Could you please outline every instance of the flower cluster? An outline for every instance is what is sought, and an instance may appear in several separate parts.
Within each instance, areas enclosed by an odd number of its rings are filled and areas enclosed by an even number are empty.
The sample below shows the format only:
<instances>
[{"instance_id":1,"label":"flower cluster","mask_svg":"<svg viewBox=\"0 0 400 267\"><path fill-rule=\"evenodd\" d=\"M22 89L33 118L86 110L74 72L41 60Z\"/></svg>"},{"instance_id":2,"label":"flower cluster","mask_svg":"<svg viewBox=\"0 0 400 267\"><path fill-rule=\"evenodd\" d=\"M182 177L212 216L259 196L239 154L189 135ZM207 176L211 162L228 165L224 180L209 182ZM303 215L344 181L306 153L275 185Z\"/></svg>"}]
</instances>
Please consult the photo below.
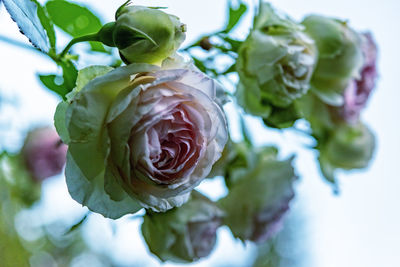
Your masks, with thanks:
<instances>
[{"instance_id":1,"label":"flower cluster","mask_svg":"<svg viewBox=\"0 0 400 267\"><path fill-rule=\"evenodd\" d=\"M307 16L299 23L275 11L270 4L262 1L255 17L253 28L247 38L241 45L238 51L238 58L236 66L240 79L236 94L239 103L246 112L262 117L265 124L275 128L290 128L299 118L305 118L310 124L312 135L316 140L322 172L328 180L335 181L333 173L336 168L349 169L366 167L372 157L374 148L374 136L360 120L360 112L365 106L376 83L377 73L376 65L377 47L371 33L360 33L351 28L347 22L336 19L318 15ZM355 158L344 166L332 158L341 158L342 153L335 149L339 147L339 143L346 143L349 147L358 146L359 153L347 153Z\"/></svg>"},{"instance_id":2,"label":"flower cluster","mask_svg":"<svg viewBox=\"0 0 400 267\"><path fill-rule=\"evenodd\" d=\"M374 134L360 121L360 113L376 83L377 72L376 68L377 48L371 33L360 33L352 29L347 22L319 15L308 16L299 23L273 9L269 3L261 1L252 29L244 41L232 40L228 34L236 22L214 35L202 37L198 42L185 50L194 60L185 58L177 52L185 38L186 27L177 16L165 13L162 9L125 4L117 10L115 21L104 25L98 32L88 37L89 41L99 41L108 46L116 47L125 66L92 66L81 69L77 74L76 85L58 106L55 115L55 125L62 142L58 141L58 136L47 133L46 142L40 138L41 148L28 140L23 149L27 165L38 181L55 174L63 167L67 145L66 181L70 195L78 202L92 211L113 219L145 209L142 233L150 251L163 261L192 262L208 256L215 246L218 227L227 225L234 236L244 241L264 243L278 232L295 196L294 184L297 179L293 165L293 157L280 161L276 147L255 147L243 127L244 142L236 142L229 139L227 120L223 107L227 97L235 98L245 112L260 117L267 126L278 128L292 127L299 118L309 121L310 133L315 139L321 170L326 179L335 183L335 169L347 170L367 167L375 149ZM218 50L232 57L236 62L222 73L216 68L208 68L209 58L200 60L189 52L196 45L211 54ZM206 178L223 176L229 192L219 200L212 201L194 189ZM239 79L235 94L228 94L217 80L231 72L237 72ZM72 44L86 38L82 37L72 41L58 57L63 57ZM214 42L217 38L223 45Z\"/></svg>"},{"instance_id":3,"label":"flower cluster","mask_svg":"<svg viewBox=\"0 0 400 267\"><path fill-rule=\"evenodd\" d=\"M262 117L266 125L277 128L291 127L297 119L307 117L303 102L312 97L317 97L325 106L340 107L337 113L348 122L357 123L360 111L364 107L370 93L375 86L377 74L376 67L376 47L371 33L361 34L349 27L348 23L337 19L316 15L307 16L301 23L297 23L288 17L275 11L269 3L261 2L253 27L248 37L241 45L238 52L238 58L236 66L240 79L236 94L239 103L246 112Z\"/></svg>"},{"instance_id":4,"label":"flower cluster","mask_svg":"<svg viewBox=\"0 0 400 267\"><path fill-rule=\"evenodd\" d=\"M314 14L297 21L276 10L265 0L261 0L247 38L237 39L233 31L248 7L245 1L228 1L228 19L224 28L204 36L182 48L187 29L179 17L165 12L164 7L135 6L129 0L116 10L114 21L104 24L87 8L68 1L46 1L43 7L38 1L0 0L29 41L57 64L63 74L38 75L42 84L62 98L54 115L55 128L38 128L29 132L19 153L5 149L0 152L0 180L1 184L0 199L15 202L19 208L32 206L39 198L42 181L65 170L66 183L71 197L91 211L113 220L143 210L141 231L149 250L162 261L193 262L209 256L216 245L219 227L228 227L233 236L244 242L266 243L259 248L274 252L274 237L282 227L295 198L296 173L294 167L294 155L282 160L275 146L255 146L255 137L247 123L248 115L256 116L268 127L280 129L292 127L310 137L323 176L336 187L336 171L366 168L373 157L376 143L373 131L363 123L361 113L376 85L378 49L372 33L355 31L347 21ZM96 62L103 61L107 66L95 65L77 69L82 63L81 56L70 48L78 42L89 42L91 51L96 52ZM198 185L207 178L223 180L226 194L214 195ZM55 26L73 38L59 53ZM237 140L236 126L241 129L242 140ZM11 202L3 205L4 215L8 213ZM263 263L273 266L276 261L270 258ZM74 229L85 221L87 215L70 229ZM119 53L111 53L111 46ZM267 133L263 141L270 140Z\"/></svg>"}]
</instances>

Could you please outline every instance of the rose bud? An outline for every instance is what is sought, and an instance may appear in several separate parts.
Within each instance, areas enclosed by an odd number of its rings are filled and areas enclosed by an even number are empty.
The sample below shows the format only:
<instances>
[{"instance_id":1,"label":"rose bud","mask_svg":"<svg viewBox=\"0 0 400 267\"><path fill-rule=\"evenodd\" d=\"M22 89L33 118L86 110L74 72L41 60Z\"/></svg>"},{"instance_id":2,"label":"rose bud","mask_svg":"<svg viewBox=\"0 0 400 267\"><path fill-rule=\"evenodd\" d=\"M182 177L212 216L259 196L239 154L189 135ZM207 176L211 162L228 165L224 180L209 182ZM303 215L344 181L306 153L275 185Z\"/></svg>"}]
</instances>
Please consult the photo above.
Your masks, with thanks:
<instances>
[{"instance_id":1,"label":"rose bud","mask_svg":"<svg viewBox=\"0 0 400 267\"><path fill-rule=\"evenodd\" d=\"M262 2L260 6L260 10L255 18L254 27L250 34L241 46L238 53L237 70L240 77L240 85L238 86L237 95L239 102L247 112L267 119L271 112L271 106L281 108L286 108L290 106L294 100L304 95L310 87L309 83L315 66L317 55L314 41L304 33L304 26L297 24L287 17L279 16L268 3Z\"/></svg>"},{"instance_id":2,"label":"rose bud","mask_svg":"<svg viewBox=\"0 0 400 267\"><path fill-rule=\"evenodd\" d=\"M262 243L275 234L282 227L282 220L289 208L289 203L294 197L293 183L297 177L291 164L292 159L284 161L278 161L272 152L271 148L266 147L254 152L255 155L247 168L240 168L234 171L238 176L235 183L230 188L229 194L224 198L220 200L220 205L226 214L224 222L231 230L234 236L239 238L243 241L250 240L258 243Z\"/></svg>"},{"instance_id":3,"label":"rose bud","mask_svg":"<svg viewBox=\"0 0 400 267\"><path fill-rule=\"evenodd\" d=\"M149 212L144 216L144 220L142 226L142 234L151 252L157 256L161 261L190 262L195 261L208 256L211 252L215 245L216 239L216 232L222 221L223 213L215 204L204 196L193 190L190 200L182 206L168 211L164 213L153 213Z\"/></svg>"},{"instance_id":4,"label":"rose bud","mask_svg":"<svg viewBox=\"0 0 400 267\"><path fill-rule=\"evenodd\" d=\"M319 159L322 173L330 182L335 182L334 172L337 168L348 170L366 168L371 160L375 147L375 139L373 134L370 129L360 122L354 125L344 124L337 126L335 130L329 135L325 141L321 143L319 148L320 154Z\"/></svg>"},{"instance_id":5,"label":"rose bud","mask_svg":"<svg viewBox=\"0 0 400 267\"><path fill-rule=\"evenodd\" d=\"M342 95L350 80L359 77L363 61L362 48L362 40L361 36L349 27L347 23L336 19L315 15L310 15L304 19L302 23L306 28L307 34L315 41L318 51L318 62L311 81L313 92L319 96L323 101L330 105L339 106L343 105L343 99Z\"/></svg>"},{"instance_id":6,"label":"rose bud","mask_svg":"<svg viewBox=\"0 0 400 267\"><path fill-rule=\"evenodd\" d=\"M61 173L66 161L67 146L63 144L55 129L48 127L34 129L28 133L23 147L21 151L21 155L26 163L27 168L35 180L41 181L47 178Z\"/></svg>"},{"instance_id":7,"label":"rose bud","mask_svg":"<svg viewBox=\"0 0 400 267\"><path fill-rule=\"evenodd\" d=\"M364 63L361 71L361 75L359 78L351 80L348 85L344 93L344 104L341 108L340 112L343 118L349 123L356 123L359 119L360 112L365 106L371 92L375 86L377 75L376 65L377 51L377 47L375 43L371 33L366 33L362 35L364 37L362 45L362 49L364 57Z\"/></svg>"},{"instance_id":8,"label":"rose bud","mask_svg":"<svg viewBox=\"0 0 400 267\"><path fill-rule=\"evenodd\" d=\"M67 158L66 179L70 194L77 201L92 210L110 218L117 218L128 213L134 213L143 207L159 211L164 211L183 204L188 198L190 193L209 173L213 165L220 157L227 140L227 127L224 113L217 103L216 92L219 86L215 81L194 68L186 68L188 63L181 63L181 69L175 61L161 68L154 65L134 63L111 71L90 81L84 86L80 84L69 97L69 101L60 103L55 116L57 129L69 148ZM93 67L79 71L78 81L85 81L85 76L93 78L93 72L103 73L97 69L110 70L105 67ZM173 70L167 67L174 66Z\"/></svg>"},{"instance_id":9,"label":"rose bud","mask_svg":"<svg viewBox=\"0 0 400 267\"><path fill-rule=\"evenodd\" d=\"M351 79L344 92L343 91L344 104L339 107L328 105L312 94L308 94L296 102L298 108L302 113L302 117L304 117L310 122L313 134L318 140L325 139L324 136L335 130L337 126L344 123L351 124L358 124L361 110L364 108L371 92L375 86L377 75L376 65L377 53L377 47L370 33L366 33L362 35L362 40L363 64L360 77L356 79Z\"/></svg>"},{"instance_id":10,"label":"rose bud","mask_svg":"<svg viewBox=\"0 0 400 267\"><path fill-rule=\"evenodd\" d=\"M116 21L104 25L98 34L98 40L109 46L118 48L122 59L126 64L135 63L161 64L163 60L175 53L184 40L186 28L184 24L180 23L179 18L173 15L168 14L156 8L151 8L140 6L128 6L128 2L119 8L116 14Z\"/></svg>"}]
</instances>

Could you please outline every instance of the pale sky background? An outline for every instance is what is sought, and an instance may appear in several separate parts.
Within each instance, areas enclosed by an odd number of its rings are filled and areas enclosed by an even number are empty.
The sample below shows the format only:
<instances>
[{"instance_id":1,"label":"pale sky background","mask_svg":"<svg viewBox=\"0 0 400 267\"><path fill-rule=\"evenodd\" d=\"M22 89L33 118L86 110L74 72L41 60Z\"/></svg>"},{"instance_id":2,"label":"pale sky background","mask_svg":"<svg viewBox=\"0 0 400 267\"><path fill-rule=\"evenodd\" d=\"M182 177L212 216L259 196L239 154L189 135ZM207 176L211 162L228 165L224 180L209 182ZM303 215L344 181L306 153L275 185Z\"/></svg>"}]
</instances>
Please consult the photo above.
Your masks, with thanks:
<instances>
[{"instance_id":1,"label":"pale sky background","mask_svg":"<svg viewBox=\"0 0 400 267\"><path fill-rule=\"evenodd\" d=\"M304 249L307 262L306 267L400 267L400 179L399 174L400 126L398 125L400 112L399 68L400 56L400 0L367 1L357 0L338 0L334 1L316 0L276 0L271 3L297 20L310 13L316 13L348 19L351 26L358 30L372 30L379 47L379 77L378 85L363 115L363 119L375 132L378 144L374 159L369 169L339 174L341 194L334 196L330 187L321 179L313 153L302 148L308 140L291 132L282 133L264 130L258 121L252 119L249 125L257 134L254 138L258 144L276 144L280 146L282 158L297 151L296 167L301 179L297 186L298 195L292 209L302 213L306 224L298 226L304 237ZM44 89L36 77L36 73L48 73L58 71L53 63L45 57L31 51L17 48L0 41L0 94L7 99L15 100L19 106L17 110L4 105L0 113L0 125L6 125L12 131L0 133L0 147L18 148L22 137L16 134L36 125L51 124L54 110L59 99ZM85 226L85 239L99 251L108 251L115 258L129 266L146 262L149 266L159 266L159 261L153 257L148 263L146 258L147 250L137 228L141 221L124 218L116 221L114 234L110 225L114 222L93 214ZM214 31L222 27L225 20L226 0L159 0L136 0L135 3L158 6L168 6L168 12L179 16L188 27L187 42L193 41L201 34ZM30 225L62 218L73 223L84 213L83 209L69 197L62 177L44 182L43 198L37 208L37 221L33 220ZM254 246L234 241L227 229L223 228L219 232L218 243L213 255L192 266L248 266L248 257L254 250ZM125 0L112 1L82 0L107 22L112 20L115 11ZM0 35L26 42L2 6L0 12ZM203 191L216 198L224 194L221 180L200 185ZM235 32L239 38L246 35L251 24L252 8ZM29 232L26 224L19 223L20 232ZM17 222L25 222L23 213ZM171 263L164 266L176 266Z\"/></svg>"}]
</instances>

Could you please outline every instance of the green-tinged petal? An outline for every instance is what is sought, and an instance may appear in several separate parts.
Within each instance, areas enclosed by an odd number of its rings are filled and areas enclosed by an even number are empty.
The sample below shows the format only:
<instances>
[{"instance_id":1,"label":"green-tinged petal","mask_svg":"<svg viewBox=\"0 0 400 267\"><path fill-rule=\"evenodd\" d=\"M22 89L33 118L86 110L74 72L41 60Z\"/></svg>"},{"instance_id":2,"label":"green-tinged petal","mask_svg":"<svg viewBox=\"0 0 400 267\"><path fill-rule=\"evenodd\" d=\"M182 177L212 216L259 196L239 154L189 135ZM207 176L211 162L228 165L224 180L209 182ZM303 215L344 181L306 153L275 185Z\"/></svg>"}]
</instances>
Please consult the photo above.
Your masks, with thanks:
<instances>
[{"instance_id":1,"label":"green-tinged petal","mask_svg":"<svg viewBox=\"0 0 400 267\"><path fill-rule=\"evenodd\" d=\"M350 80L359 77L363 62L363 56L361 47L362 43L362 39L360 35L349 27L347 23L339 20L327 17L315 15L310 15L304 19L302 23L306 28L306 33L310 35L314 40L319 52L318 57L318 62L312 78L311 83L321 100L332 105L340 105L343 101L341 97Z\"/></svg>"},{"instance_id":2,"label":"green-tinged petal","mask_svg":"<svg viewBox=\"0 0 400 267\"><path fill-rule=\"evenodd\" d=\"M315 86L312 87L312 92L320 99L325 103L331 106L339 107L343 105L344 104L344 100L343 95L336 92L335 91L334 89L339 87L332 87L332 90L322 90L316 89L318 85L318 83L314 83Z\"/></svg>"},{"instance_id":3,"label":"green-tinged petal","mask_svg":"<svg viewBox=\"0 0 400 267\"><path fill-rule=\"evenodd\" d=\"M302 29L302 26L297 24L291 20L288 16L280 14L278 15L270 3L261 0L258 14L255 18L254 24L254 28L259 29L264 29L270 27L272 27L274 31L280 30L285 31L285 30L289 31L293 29L297 30Z\"/></svg>"},{"instance_id":4,"label":"green-tinged petal","mask_svg":"<svg viewBox=\"0 0 400 267\"><path fill-rule=\"evenodd\" d=\"M78 72L78 74L76 84L76 89L74 89L78 92L82 90L85 85L95 78L103 75L113 70L114 68L107 66L97 65L93 65L95 66L90 66L83 69Z\"/></svg>"},{"instance_id":5,"label":"green-tinged petal","mask_svg":"<svg viewBox=\"0 0 400 267\"><path fill-rule=\"evenodd\" d=\"M103 75L109 72L114 69L114 68L107 66L97 65L93 65L95 66L91 66L81 69L78 73L76 83L76 87L69 93L66 95L68 103L69 102L71 102L79 91L81 91L85 85L95 78Z\"/></svg>"},{"instance_id":6,"label":"green-tinged petal","mask_svg":"<svg viewBox=\"0 0 400 267\"><path fill-rule=\"evenodd\" d=\"M128 213L134 213L138 211L142 208L137 201L133 199L123 192L121 192L120 201L112 200L108 194L106 193L104 188L105 184L104 171L98 175L91 181L87 180L74 160L74 159L69 152L67 156L66 179L69 192L73 199L85 206L87 206L91 211L99 213L108 218L116 219Z\"/></svg>"},{"instance_id":7,"label":"green-tinged petal","mask_svg":"<svg viewBox=\"0 0 400 267\"><path fill-rule=\"evenodd\" d=\"M340 21L333 19L321 16L315 15L311 15L304 19L302 23L306 27L306 31L314 38L316 43L318 47L319 54L319 58L334 58L341 55L345 47L342 45L346 42L342 27L344 26Z\"/></svg>"},{"instance_id":8,"label":"green-tinged petal","mask_svg":"<svg viewBox=\"0 0 400 267\"><path fill-rule=\"evenodd\" d=\"M146 72L158 68L147 64L132 64L128 66L119 68L95 79L89 82L81 91L76 94L66 112L66 123L70 137L69 150L74 159L87 179L91 179L97 176L101 172L103 172L107 156L109 152L109 139L106 128L104 127L108 112L117 95L120 91L129 86L131 79L131 75L140 72ZM89 163L87 158L91 158Z\"/></svg>"},{"instance_id":9,"label":"green-tinged petal","mask_svg":"<svg viewBox=\"0 0 400 267\"><path fill-rule=\"evenodd\" d=\"M135 119L138 99L137 97L142 88L136 87L135 89L127 88L121 92L114 103L118 103L110 109L108 121L110 121L107 125L108 130L111 142L111 157L114 163L120 172L120 176L123 175L125 179L130 179L130 174L131 170L130 166L130 148L128 144L132 128L135 122Z\"/></svg>"},{"instance_id":10,"label":"green-tinged petal","mask_svg":"<svg viewBox=\"0 0 400 267\"><path fill-rule=\"evenodd\" d=\"M269 116L272 110L272 107L262 101L261 97L258 97L252 93L248 92L247 90L251 91L252 86L244 85L240 83L237 88L236 95L237 100L239 104L243 107L245 111L251 114L256 116L267 117Z\"/></svg>"},{"instance_id":11,"label":"green-tinged petal","mask_svg":"<svg viewBox=\"0 0 400 267\"><path fill-rule=\"evenodd\" d=\"M104 177L104 189L111 199L115 201L120 201L124 199L127 195L124 190L120 183L120 179L119 178L120 174L118 170L119 169L116 169L113 163L109 161L107 165Z\"/></svg>"},{"instance_id":12,"label":"green-tinged petal","mask_svg":"<svg viewBox=\"0 0 400 267\"><path fill-rule=\"evenodd\" d=\"M63 143L68 144L70 141L68 130L66 126L66 120L65 122L66 112L67 110L69 105L66 101L61 101L57 106L54 117L54 124L58 134L63 142Z\"/></svg>"},{"instance_id":13,"label":"green-tinged petal","mask_svg":"<svg viewBox=\"0 0 400 267\"><path fill-rule=\"evenodd\" d=\"M330 111L330 107L323 102L318 97L311 93L304 96L300 99L296 101L297 109L301 112L301 116L305 118L310 124L312 130L312 134L320 141L326 138L327 132L335 128L336 127L335 122L332 117L332 115Z\"/></svg>"}]
</instances>

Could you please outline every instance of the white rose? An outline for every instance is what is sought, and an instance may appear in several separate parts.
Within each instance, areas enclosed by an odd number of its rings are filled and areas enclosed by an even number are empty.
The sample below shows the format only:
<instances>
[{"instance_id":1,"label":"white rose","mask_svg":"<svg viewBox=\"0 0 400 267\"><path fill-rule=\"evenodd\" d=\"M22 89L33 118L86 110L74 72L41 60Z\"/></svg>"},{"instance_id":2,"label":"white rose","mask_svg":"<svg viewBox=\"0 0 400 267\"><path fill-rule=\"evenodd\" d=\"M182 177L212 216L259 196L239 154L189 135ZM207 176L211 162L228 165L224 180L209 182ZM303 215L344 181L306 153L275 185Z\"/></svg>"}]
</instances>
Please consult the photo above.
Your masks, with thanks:
<instances>
[{"instance_id":1,"label":"white rose","mask_svg":"<svg viewBox=\"0 0 400 267\"><path fill-rule=\"evenodd\" d=\"M127 213L132 213L143 207L159 211L164 211L183 204L187 199L191 190L199 184L209 173L213 164L218 160L227 140L227 128L224 114L217 102L216 93L219 85L212 79L194 68L178 68L174 63L174 69L162 69L156 66L145 64L133 64L113 70L89 82L67 102L60 104L56 117L56 124L60 134L69 146L66 174L68 187L73 198L90 209L107 217L117 218ZM93 68L81 72L80 76L90 76L92 72L101 73L98 69Z\"/></svg>"}]
</instances>

